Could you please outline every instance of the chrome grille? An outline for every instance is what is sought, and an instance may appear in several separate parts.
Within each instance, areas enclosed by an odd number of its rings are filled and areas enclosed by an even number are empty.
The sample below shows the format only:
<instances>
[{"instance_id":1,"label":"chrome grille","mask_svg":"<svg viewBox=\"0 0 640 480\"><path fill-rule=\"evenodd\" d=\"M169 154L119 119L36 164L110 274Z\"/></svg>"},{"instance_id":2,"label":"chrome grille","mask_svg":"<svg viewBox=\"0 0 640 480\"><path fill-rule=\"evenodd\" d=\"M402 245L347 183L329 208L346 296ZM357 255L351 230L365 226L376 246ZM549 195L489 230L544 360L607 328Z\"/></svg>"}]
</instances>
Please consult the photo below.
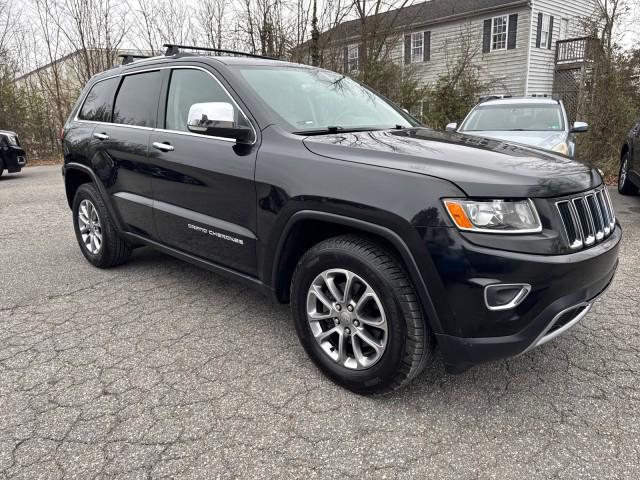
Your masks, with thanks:
<instances>
[{"instance_id":1,"label":"chrome grille","mask_svg":"<svg viewBox=\"0 0 640 480\"><path fill-rule=\"evenodd\" d=\"M601 241L612 233L615 226L615 215L609 194L605 186L598 190L556 202L557 206L571 249L577 249L589 246Z\"/></svg>"}]
</instances>

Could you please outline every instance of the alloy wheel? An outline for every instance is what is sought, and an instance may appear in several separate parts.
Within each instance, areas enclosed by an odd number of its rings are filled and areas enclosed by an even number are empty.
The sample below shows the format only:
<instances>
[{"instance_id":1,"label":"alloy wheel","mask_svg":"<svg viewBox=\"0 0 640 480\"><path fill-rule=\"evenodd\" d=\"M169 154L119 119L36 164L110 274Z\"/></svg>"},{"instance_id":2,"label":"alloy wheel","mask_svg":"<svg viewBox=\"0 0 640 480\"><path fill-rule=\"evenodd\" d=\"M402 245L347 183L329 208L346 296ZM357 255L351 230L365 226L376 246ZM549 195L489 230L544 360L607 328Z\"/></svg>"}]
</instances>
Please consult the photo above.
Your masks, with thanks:
<instances>
[{"instance_id":1,"label":"alloy wheel","mask_svg":"<svg viewBox=\"0 0 640 480\"><path fill-rule=\"evenodd\" d=\"M626 181L628 168L628 159L625 157L623 160L620 172L619 179L619 183L621 187L623 187Z\"/></svg>"},{"instance_id":2,"label":"alloy wheel","mask_svg":"<svg viewBox=\"0 0 640 480\"><path fill-rule=\"evenodd\" d=\"M99 215L93 203L89 199L85 199L80 202L78 213L78 222L79 230L84 246L91 254L96 255L99 253L102 246L103 239L102 228Z\"/></svg>"},{"instance_id":3,"label":"alloy wheel","mask_svg":"<svg viewBox=\"0 0 640 480\"><path fill-rule=\"evenodd\" d=\"M325 354L335 362L349 369L362 370L371 367L380 360L386 349L388 336L388 327L386 315L378 294L374 290L362 277L346 269L329 269L319 274L310 285L307 296L307 319L313 335Z\"/></svg>"}]
</instances>

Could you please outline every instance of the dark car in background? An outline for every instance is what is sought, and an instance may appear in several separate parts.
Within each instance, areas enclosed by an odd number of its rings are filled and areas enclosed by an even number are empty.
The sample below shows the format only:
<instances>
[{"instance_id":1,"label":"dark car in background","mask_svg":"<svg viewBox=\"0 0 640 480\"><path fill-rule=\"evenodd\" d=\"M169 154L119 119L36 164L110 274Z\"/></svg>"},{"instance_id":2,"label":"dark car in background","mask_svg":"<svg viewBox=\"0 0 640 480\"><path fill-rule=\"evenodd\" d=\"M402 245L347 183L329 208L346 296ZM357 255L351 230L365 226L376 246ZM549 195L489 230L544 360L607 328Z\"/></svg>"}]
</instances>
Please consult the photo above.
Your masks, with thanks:
<instances>
[{"instance_id":1,"label":"dark car in background","mask_svg":"<svg viewBox=\"0 0 640 480\"><path fill-rule=\"evenodd\" d=\"M0 177L6 169L9 173L18 173L26 164L26 151L21 146L17 135L14 131L0 130Z\"/></svg>"},{"instance_id":2,"label":"dark car in background","mask_svg":"<svg viewBox=\"0 0 640 480\"><path fill-rule=\"evenodd\" d=\"M507 142L424 129L399 107L346 76L318 68L242 54L233 57L205 56L170 45L166 55L139 61L103 72L90 79L63 130L64 179L78 244L87 261L101 269L125 263L135 246L146 245L259 288L283 303L290 303L299 340L317 366L335 382L361 394L389 392L407 383L428 365L438 344L449 372L461 372L478 363L517 355L548 342L575 325L610 284L617 267L621 233L607 189L598 171L564 156ZM265 317L264 345L249 346L249 355L274 355L287 346ZM228 321L244 322L240 310Z\"/></svg>"},{"instance_id":3,"label":"dark car in background","mask_svg":"<svg viewBox=\"0 0 640 480\"><path fill-rule=\"evenodd\" d=\"M640 188L640 119L638 119L627 135L621 151L621 157L618 185L619 192L624 195L633 195L637 194Z\"/></svg>"}]
</instances>

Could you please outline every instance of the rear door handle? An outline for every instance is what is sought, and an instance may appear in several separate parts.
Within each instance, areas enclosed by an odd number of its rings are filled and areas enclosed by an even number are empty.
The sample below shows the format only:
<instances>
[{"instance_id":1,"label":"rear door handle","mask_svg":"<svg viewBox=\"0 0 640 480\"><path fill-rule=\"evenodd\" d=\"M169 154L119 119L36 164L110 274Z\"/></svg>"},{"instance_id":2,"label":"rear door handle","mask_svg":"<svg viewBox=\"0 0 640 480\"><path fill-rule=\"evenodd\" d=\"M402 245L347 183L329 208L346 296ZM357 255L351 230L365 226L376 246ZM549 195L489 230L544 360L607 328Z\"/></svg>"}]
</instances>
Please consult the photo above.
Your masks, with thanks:
<instances>
[{"instance_id":1,"label":"rear door handle","mask_svg":"<svg viewBox=\"0 0 640 480\"><path fill-rule=\"evenodd\" d=\"M100 140L108 140L110 136L104 133L93 133L93 137Z\"/></svg>"},{"instance_id":2,"label":"rear door handle","mask_svg":"<svg viewBox=\"0 0 640 480\"><path fill-rule=\"evenodd\" d=\"M154 142L153 141L152 146L155 148L162 151L173 151L174 147L168 143Z\"/></svg>"}]
</instances>

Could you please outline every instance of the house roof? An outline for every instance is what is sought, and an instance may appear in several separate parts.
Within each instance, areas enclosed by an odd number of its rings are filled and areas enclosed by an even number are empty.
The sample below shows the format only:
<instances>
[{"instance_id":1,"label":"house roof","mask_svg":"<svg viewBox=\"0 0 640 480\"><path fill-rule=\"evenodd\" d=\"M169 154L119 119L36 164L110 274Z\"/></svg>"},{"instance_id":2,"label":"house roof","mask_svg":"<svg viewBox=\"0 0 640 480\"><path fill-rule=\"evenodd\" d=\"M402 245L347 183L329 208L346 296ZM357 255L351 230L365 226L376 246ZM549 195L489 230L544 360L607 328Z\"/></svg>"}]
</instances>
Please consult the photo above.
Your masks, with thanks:
<instances>
[{"instance_id":1,"label":"house roof","mask_svg":"<svg viewBox=\"0 0 640 480\"><path fill-rule=\"evenodd\" d=\"M368 21L379 29L385 30L390 29L395 29L425 25L477 15L488 11L515 6L528 5L530 0L430 0L408 6L400 10L396 9L368 17ZM359 36L361 31L360 20L352 20L343 23L324 33L337 40L346 38Z\"/></svg>"}]
</instances>

